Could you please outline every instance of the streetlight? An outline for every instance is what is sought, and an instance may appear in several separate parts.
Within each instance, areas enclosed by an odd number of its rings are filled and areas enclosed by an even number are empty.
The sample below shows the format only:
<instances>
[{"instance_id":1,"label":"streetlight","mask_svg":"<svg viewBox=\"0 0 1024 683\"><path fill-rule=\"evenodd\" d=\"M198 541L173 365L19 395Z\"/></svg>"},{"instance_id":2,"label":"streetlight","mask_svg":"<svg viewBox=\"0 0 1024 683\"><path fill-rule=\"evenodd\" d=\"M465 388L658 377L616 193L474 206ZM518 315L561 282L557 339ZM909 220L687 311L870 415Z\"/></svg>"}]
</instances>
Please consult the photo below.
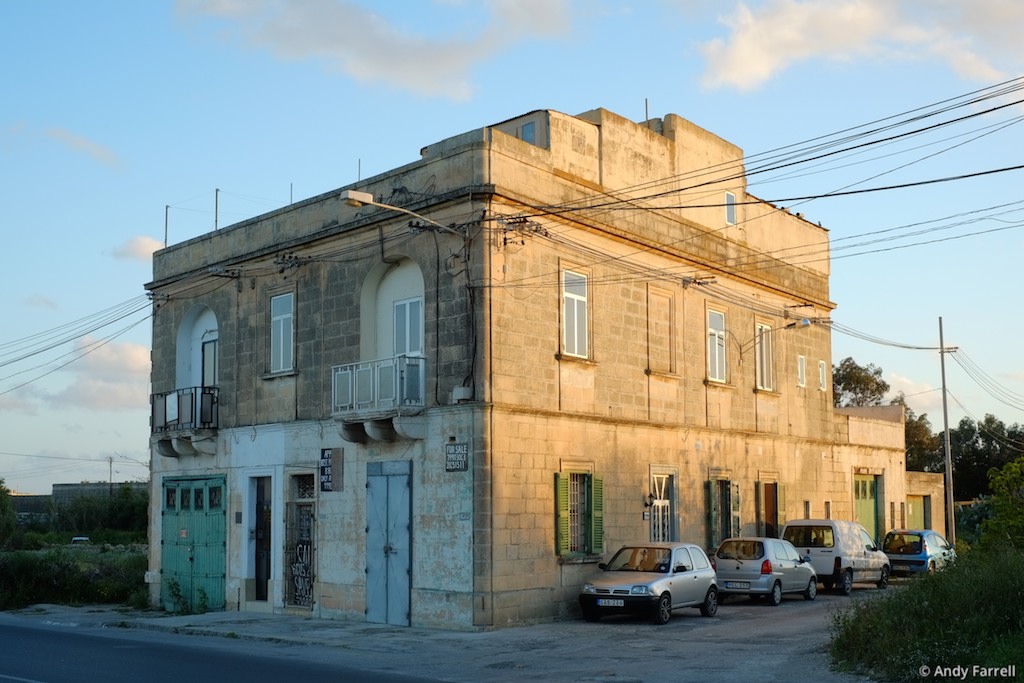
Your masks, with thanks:
<instances>
[{"instance_id":1,"label":"streetlight","mask_svg":"<svg viewBox=\"0 0 1024 683\"><path fill-rule=\"evenodd\" d=\"M439 229L459 236L465 238L466 236L449 226L443 225L418 213L408 209L375 201L371 193L354 190L341 190L340 198L348 205L354 207L360 207L365 205L374 206L406 214L414 217Z\"/></svg>"}]
</instances>

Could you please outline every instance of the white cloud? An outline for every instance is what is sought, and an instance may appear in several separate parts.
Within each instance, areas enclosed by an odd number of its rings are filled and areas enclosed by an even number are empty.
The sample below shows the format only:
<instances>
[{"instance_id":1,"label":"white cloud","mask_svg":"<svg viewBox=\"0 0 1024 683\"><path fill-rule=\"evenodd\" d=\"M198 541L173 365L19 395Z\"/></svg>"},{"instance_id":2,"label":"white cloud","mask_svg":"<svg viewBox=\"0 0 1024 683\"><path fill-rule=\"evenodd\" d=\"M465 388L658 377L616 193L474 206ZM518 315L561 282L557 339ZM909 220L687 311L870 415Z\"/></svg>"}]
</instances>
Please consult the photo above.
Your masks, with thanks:
<instances>
[{"instance_id":1,"label":"white cloud","mask_svg":"<svg viewBox=\"0 0 1024 683\"><path fill-rule=\"evenodd\" d=\"M893 397L902 392L908 404L918 416L934 412L942 409L942 390L927 383L916 382L906 377L891 372L886 380L890 386L889 398Z\"/></svg>"},{"instance_id":2,"label":"white cloud","mask_svg":"<svg viewBox=\"0 0 1024 683\"><path fill-rule=\"evenodd\" d=\"M1000 81L1006 72L1017 72L1023 61L1011 48L1024 25L1024 4L1009 0L915 0L897 3L886 0L769 0L738 4L732 14L720 20L731 30L728 38L709 41L701 47L707 62L704 84L710 88L729 87L745 90L760 87L793 65L812 60L847 62L856 60L941 62L964 78L982 82Z\"/></svg>"},{"instance_id":3,"label":"white cloud","mask_svg":"<svg viewBox=\"0 0 1024 683\"><path fill-rule=\"evenodd\" d=\"M132 343L109 343L96 347L66 368L72 373L72 382L65 388L49 397L49 402L58 407L72 407L94 411L117 410L134 410L147 407L149 398L150 355L148 346ZM84 337L77 345L77 350L82 352L97 344L98 340Z\"/></svg>"},{"instance_id":4,"label":"white cloud","mask_svg":"<svg viewBox=\"0 0 1024 683\"><path fill-rule=\"evenodd\" d=\"M54 310L58 309L58 305L52 299L40 294L36 293L28 296L24 299L24 303L28 306L35 308Z\"/></svg>"},{"instance_id":5,"label":"white cloud","mask_svg":"<svg viewBox=\"0 0 1024 683\"><path fill-rule=\"evenodd\" d=\"M135 236L109 252L115 259L141 261L142 262L151 262L153 253L158 250L164 247L163 243L147 236Z\"/></svg>"},{"instance_id":6,"label":"white cloud","mask_svg":"<svg viewBox=\"0 0 1024 683\"><path fill-rule=\"evenodd\" d=\"M81 152L106 165L116 169L120 166L120 162L116 154L109 149L91 140L73 133L61 127L53 127L46 130L47 137L57 141L77 152Z\"/></svg>"},{"instance_id":7,"label":"white cloud","mask_svg":"<svg viewBox=\"0 0 1024 683\"><path fill-rule=\"evenodd\" d=\"M205 14L233 23L245 42L290 60L319 60L361 82L385 84L424 95L466 100L472 93L471 70L481 63L529 37L553 37L562 33L568 25L566 0L489 0L489 23L474 35L444 38L401 30L367 7L343 0L268 0L244 2L233 0L181 0L178 7L187 14ZM448 9L440 2L436 11Z\"/></svg>"}]
</instances>

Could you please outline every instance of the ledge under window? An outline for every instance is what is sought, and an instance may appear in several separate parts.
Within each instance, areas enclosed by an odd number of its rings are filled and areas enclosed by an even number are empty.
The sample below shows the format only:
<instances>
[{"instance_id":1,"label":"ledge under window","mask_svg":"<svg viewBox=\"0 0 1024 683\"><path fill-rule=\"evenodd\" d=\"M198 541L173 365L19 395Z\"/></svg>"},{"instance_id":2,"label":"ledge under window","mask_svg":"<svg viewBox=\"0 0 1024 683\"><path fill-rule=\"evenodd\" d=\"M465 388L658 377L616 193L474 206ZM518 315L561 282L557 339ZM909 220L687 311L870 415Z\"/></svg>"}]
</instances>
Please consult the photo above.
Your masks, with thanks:
<instances>
[{"instance_id":1,"label":"ledge under window","mask_svg":"<svg viewBox=\"0 0 1024 683\"><path fill-rule=\"evenodd\" d=\"M597 362L589 358L569 355L559 352L554 355L556 360L562 362L562 361L573 362L585 365L591 365L596 366Z\"/></svg>"},{"instance_id":2,"label":"ledge under window","mask_svg":"<svg viewBox=\"0 0 1024 683\"><path fill-rule=\"evenodd\" d=\"M577 555L562 555L558 556L558 564L564 565L595 564L601 562L603 556L599 555L587 554L588 555L579 554Z\"/></svg>"},{"instance_id":3,"label":"ledge under window","mask_svg":"<svg viewBox=\"0 0 1024 683\"><path fill-rule=\"evenodd\" d=\"M270 380L287 377L296 376L299 374L297 369L293 369L276 372L268 372L261 375L260 379L265 380Z\"/></svg>"}]
</instances>

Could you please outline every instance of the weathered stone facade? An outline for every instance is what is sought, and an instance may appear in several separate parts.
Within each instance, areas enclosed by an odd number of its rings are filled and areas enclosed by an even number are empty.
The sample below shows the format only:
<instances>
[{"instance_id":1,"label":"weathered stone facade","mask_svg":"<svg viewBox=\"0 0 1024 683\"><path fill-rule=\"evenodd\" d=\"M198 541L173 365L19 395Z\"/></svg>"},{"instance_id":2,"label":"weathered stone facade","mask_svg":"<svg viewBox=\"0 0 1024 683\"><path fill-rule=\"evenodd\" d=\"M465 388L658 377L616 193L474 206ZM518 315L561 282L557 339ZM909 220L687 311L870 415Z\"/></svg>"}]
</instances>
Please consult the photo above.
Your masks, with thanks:
<instances>
[{"instance_id":1,"label":"weathered stone facade","mask_svg":"<svg viewBox=\"0 0 1024 683\"><path fill-rule=\"evenodd\" d=\"M153 389L154 407L151 583L155 602L203 598L213 608L305 611L318 616L469 629L572 616L580 580L622 542L656 536L712 544L728 533L770 533L791 517L861 518L869 530L882 534L907 494L901 413L842 414L832 409L827 230L746 194L742 150L674 115L638 124L599 109L578 116L540 110L428 146L414 163L163 250L154 257ZM816 257L787 260L796 249Z\"/></svg>"}]
</instances>

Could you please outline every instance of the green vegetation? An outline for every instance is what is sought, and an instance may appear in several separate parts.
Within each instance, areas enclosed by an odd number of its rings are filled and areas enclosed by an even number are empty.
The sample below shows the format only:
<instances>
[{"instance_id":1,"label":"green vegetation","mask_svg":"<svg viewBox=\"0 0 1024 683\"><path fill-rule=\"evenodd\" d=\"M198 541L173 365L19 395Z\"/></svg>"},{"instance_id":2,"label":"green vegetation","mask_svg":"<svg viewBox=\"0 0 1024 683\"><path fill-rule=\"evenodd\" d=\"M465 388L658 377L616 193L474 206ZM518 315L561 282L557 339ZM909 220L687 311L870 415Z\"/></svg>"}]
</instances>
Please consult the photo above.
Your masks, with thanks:
<instances>
[{"instance_id":1,"label":"green vegetation","mask_svg":"<svg viewBox=\"0 0 1024 683\"><path fill-rule=\"evenodd\" d=\"M33 604L124 604L138 608L149 607L148 590L144 579L148 564L146 537L148 498L125 487L115 492L113 496L83 497L74 500L69 505L52 510L47 519L24 526L18 524L9 492L0 478L0 610L21 608ZM90 544L70 546L72 536L89 536Z\"/></svg>"},{"instance_id":2,"label":"green vegetation","mask_svg":"<svg viewBox=\"0 0 1024 683\"><path fill-rule=\"evenodd\" d=\"M957 666L1001 667L1020 663L1020 653L1024 651L1024 529L1024 457L989 473L993 492L986 518L980 519L980 534L972 547L958 541L959 560L942 572L911 581L902 589L889 592L882 597L858 602L833 616L830 652L834 664L842 670L853 671L892 681L920 681L922 667Z\"/></svg>"},{"instance_id":3,"label":"green vegetation","mask_svg":"<svg viewBox=\"0 0 1024 683\"><path fill-rule=\"evenodd\" d=\"M0 552L0 610L15 609L38 603L81 605L86 604L124 604L139 608L148 607L148 593L143 579L149 562L145 551L100 551L96 548L77 547L38 551Z\"/></svg>"}]
</instances>

